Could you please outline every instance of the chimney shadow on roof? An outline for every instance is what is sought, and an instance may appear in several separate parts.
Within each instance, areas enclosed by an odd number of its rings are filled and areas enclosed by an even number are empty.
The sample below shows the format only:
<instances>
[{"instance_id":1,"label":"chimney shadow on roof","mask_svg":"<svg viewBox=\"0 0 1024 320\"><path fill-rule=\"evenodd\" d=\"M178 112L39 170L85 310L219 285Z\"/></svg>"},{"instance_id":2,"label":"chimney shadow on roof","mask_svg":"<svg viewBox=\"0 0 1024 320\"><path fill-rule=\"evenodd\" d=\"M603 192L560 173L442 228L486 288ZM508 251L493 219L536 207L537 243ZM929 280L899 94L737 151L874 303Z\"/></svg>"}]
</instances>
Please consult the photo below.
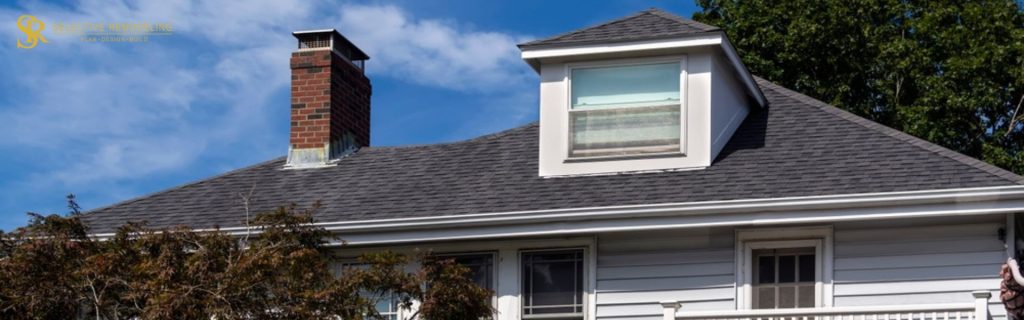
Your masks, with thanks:
<instances>
[{"instance_id":1,"label":"chimney shadow on roof","mask_svg":"<svg viewBox=\"0 0 1024 320\"><path fill-rule=\"evenodd\" d=\"M737 151L749 149L759 149L764 147L767 127L767 121L770 105L762 108L754 107L750 114L746 118L733 135L730 140L711 164L714 164L724 160Z\"/></svg>"}]
</instances>

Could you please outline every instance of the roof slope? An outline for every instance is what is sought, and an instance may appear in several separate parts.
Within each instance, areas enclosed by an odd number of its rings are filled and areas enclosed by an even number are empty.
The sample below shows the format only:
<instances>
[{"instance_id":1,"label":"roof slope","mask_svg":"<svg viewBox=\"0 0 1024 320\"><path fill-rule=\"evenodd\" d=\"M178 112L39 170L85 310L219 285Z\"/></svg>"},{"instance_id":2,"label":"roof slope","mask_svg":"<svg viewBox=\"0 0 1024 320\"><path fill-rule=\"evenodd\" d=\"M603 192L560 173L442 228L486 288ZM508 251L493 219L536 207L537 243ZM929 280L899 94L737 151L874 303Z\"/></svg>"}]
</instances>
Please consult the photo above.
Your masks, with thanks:
<instances>
[{"instance_id":1,"label":"roof slope","mask_svg":"<svg viewBox=\"0 0 1024 320\"><path fill-rule=\"evenodd\" d=\"M520 48L529 48L555 46L644 40L668 38L709 32L719 30L718 28L671 14L655 8L651 8L629 16L544 39L527 42L519 45Z\"/></svg>"},{"instance_id":2,"label":"roof slope","mask_svg":"<svg viewBox=\"0 0 1024 320\"><path fill-rule=\"evenodd\" d=\"M1022 177L855 116L808 97L759 79L759 84L771 103L768 108L756 110L746 119L711 167L703 170L557 178L539 178L537 172L538 126L533 124L462 142L408 147L367 147L340 161L336 166L317 169L283 170L284 157L201 181L92 211L83 216L96 233L110 232L125 221L146 221L154 227L181 225L200 228L241 226L245 216L240 195L254 188L253 210L263 211L294 202L304 206L320 200L319 221L348 221L582 207L885 192L1014 185L1022 183Z\"/></svg>"}]
</instances>

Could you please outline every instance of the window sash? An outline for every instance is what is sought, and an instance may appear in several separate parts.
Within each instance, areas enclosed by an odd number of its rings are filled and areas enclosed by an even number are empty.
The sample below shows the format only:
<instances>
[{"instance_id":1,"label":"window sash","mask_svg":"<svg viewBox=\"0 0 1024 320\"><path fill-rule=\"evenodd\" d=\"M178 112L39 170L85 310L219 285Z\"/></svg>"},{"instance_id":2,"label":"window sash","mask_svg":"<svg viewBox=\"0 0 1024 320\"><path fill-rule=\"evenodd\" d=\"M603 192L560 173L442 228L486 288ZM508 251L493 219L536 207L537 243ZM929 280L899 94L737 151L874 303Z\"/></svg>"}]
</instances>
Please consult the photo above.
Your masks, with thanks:
<instances>
[{"instance_id":1,"label":"window sash","mask_svg":"<svg viewBox=\"0 0 1024 320\"><path fill-rule=\"evenodd\" d=\"M568 157L577 158L682 153L682 105L681 101L682 65L680 61L655 62L601 66L572 67L569 71Z\"/></svg>"},{"instance_id":2,"label":"window sash","mask_svg":"<svg viewBox=\"0 0 1024 320\"><path fill-rule=\"evenodd\" d=\"M573 110L569 112L570 147L569 157L615 156L620 155L675 153L681 152L682 133L681 128L681 104L676 104L640 107L588 110Z\"/></svg>"},{"instance_id":3,"label":"window sash","mask_svg":"<svg viewBox=\"0 0 1024 320\"><path fill-rule=\"evenodd\" d=\"M584 294L584 253L583 249L526 251L520 254L520 263L522 267L521 277L522 319L550 319L554 318L581 319L584 314L585 306L584 302L586 298ZM563 301L570 303L552 303L546 304L536 301L537 295L534 290L537 286L536 280L546 280L552 285L557 280L572 279L572 298L564 297L556 297L556 300ZM563 277L552 274L550 270L559 264L570 265L572 270L572 275L568 277ZM547 267L547 274L540 274L545 278L539 279L535 276L537 269L546 269L542 267ZM555 294L564 294L568 292L555 292Z\"/></svg>"},{"instance_id":4,"label":"window sash","mask_svg":"<svg viewBox=\"0 0 1024 320\"><path fill-rule=\"evenodd\" d=\"M669 103L679 104L681 93L681 63L677 61L656 63L634 64L574 68L570 70L570 109L595 109L650 106Z\"/></svg>"},{"instance_id":5,"label":"window sash","mask_svg":"<svg viewBox=\"0 0 1024 320\"><path fill-rule=\"evenodd\" d=\"M809 307L814 307L814 303L817 292L816 288L817 276L817 269L821 268L815 247L789 247L787 248L765 249L754 250L751 255L752 290L751 296L754 309L771 309ZM810 259L813 268L810 279L805 279L805 270L801 270L806 259ZM784 264L783 261L790 257L791 263ZM767 271L768 275L762 274ZM768 257L771 259L761 259Z\"/></svg>"}]
</instances>

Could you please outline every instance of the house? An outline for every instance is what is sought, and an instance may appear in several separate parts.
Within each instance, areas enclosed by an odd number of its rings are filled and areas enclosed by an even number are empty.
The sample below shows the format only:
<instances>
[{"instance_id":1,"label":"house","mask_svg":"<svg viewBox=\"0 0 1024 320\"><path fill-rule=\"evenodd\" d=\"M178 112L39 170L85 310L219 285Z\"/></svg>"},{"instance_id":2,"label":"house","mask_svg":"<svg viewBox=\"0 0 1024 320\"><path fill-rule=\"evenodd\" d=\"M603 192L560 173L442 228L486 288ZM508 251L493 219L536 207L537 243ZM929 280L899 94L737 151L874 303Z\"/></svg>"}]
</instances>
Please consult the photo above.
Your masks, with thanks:
<instances>
[{"instance_id":1,"label":"house","mask_svg":"<svg viewBox=\"0 0 1024 320\"><path fill-rule=\"evenodd\" d=\"M609 22L520 45L523 59L539 74L540 122L460 142L404 147L370 146L370 81L362 71L368 56L335 29L295 32L299 44L291 56L291 134L287 156L92 211L83 216L99 236L109 236L122 222L143 220L156 227L179 225L244 233L244 207L238 194L252 192L251 206L256 212L293 202L304 206L320 200L319 223L348 241L337 253L344 258L375 250L431 250L470 265L478 282L495 291L496 319L832 319L978 319L1006 317L1002 306L990 296L998 289L1000 264L1018 252L1017 212L1024 210L1024 178L851 114L750 74L725 34L717 28L652 9ZM382 302L382 310L394 319L410 312Z\"/></svg>"}]
</instances>

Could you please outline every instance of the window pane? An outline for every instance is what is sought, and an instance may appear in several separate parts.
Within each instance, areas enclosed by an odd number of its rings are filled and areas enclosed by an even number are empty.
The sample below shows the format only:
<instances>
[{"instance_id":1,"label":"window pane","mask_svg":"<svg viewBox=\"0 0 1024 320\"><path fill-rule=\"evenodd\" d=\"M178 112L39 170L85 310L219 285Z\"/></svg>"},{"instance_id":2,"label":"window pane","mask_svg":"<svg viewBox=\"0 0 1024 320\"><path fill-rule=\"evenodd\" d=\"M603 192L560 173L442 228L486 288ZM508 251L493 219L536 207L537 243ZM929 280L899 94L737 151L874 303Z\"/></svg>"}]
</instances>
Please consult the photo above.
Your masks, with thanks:
<instances>
[{"instance_id":1,"label":"window pane","mask_svg":"<svg viewBox=\"0 0 1024 320\"><path fill-rule=\"evenodd\" d=\"M799 258L799 282L812 282L816 281L815 276L815 263L814 255L800 255Z\"/></svg>"},{"instance_id":2,"label":"window pane","mask_svg":"<svg viewBox=\"0 0 1024 320\"><path fill-rule=\"evenodd\" d=\"M775 262L773 256L761 256L756 260L757 266L757 276L754 280L754 284L769 284L775 282Z\"/></svg>"},{"instance_id":3,"label":"window pane","mask_svg":"<svg viewBox=\"0 0 1024 320\"><path fill-rule=\"evenodd\" d=\"M803 308L807 308L814 307L815 297L815 287L812 285L808 285L804 286L798 286L798 299L799 307Z\"/></svg>"},{"instance_id":4,"label":"window pane","mask_svg":"<svg viewBox=\"0 0 1024 320\"><path fill-rule=\"evenodd\" d=\"M582 314L583 298L583 257L582 250L573 250L571 251L529 252L523 254L523 315L530 315L564 313L569 314Z\"/></svg>"},{"instance_id":5,"label":"window pane","mask_svg":"<svg viewBox=\"0 0 1024 320\"><path fill-rule=\"evenodd\" d=\"M785 256L778 256L779 270L779 278L778 283L790 283L795 282L796 278L796 257L791 255Z\"/></svg>"},{"instance_id":6,"label":"window pane","mask_svg":"<svg viewBox=\"0 0 1024 320\"><path fill-rule=\"evenodd\" d=\"M486 254L466 254L447 256L440 256L441 260L451 258L456 263L465 266L471 270L466 276L473 280L475 284L485 289L493 290L493 255L488 253Z\"/></svg>"},{"instance_id":7,"label":"window pane","mask_svg":"<svg viewBox=\"0 0 1024 320\"><path fill-rule=\"evenodd\" d=\"M571 156L625 155L630 154L657 153L680 151L680 106L635 108L574 112L570 112L572 145Z\"/></svg>"},{"instance_id":8,"label":"window pane","mask_svg":"<svg viewBox=\"0 0 1024 320\"><path fill-rule=\"evenodd\" d=\"M755 287L756 296L754 306L754 308L761 309L768 309L775 308L776 287Z\"/></svg>"},{"instance_id":9,"label":"window pane","mask_svg":"<svg viewBox=\"0 0 1024 320\"><path fill-rule=\"evenodd\" d=\"M663 104L667 102L677 104L680 99L680 63L657 64L573 69L571 75L572 95L571 100L573 109L595 109L611 107L653 105Z\"/></svg>"},{"instance_id":10,"label":"window pane","mask_svg":"<svg viewBox=\"0 0 1024 320\"><path fill-rule=\"evenodd\" d=\"M377 301L375 305L375 309L380 316L379 320L380 319L385 319L389 320L394 319L398 319L398 299L393 295L387 295L380 297Z\"/></svg>"},{"instance_id":11,"label":"window pane","mask_svg":"<svg viewBox=\"0 0 1024 320\"><path fill-rule=\"evenodd\" d=\"M796 292L795 287L789 286L783 286L778 288L779 292L779 299L778 308L794 308L796 305Z\"/></svg>"}]
</instances>

